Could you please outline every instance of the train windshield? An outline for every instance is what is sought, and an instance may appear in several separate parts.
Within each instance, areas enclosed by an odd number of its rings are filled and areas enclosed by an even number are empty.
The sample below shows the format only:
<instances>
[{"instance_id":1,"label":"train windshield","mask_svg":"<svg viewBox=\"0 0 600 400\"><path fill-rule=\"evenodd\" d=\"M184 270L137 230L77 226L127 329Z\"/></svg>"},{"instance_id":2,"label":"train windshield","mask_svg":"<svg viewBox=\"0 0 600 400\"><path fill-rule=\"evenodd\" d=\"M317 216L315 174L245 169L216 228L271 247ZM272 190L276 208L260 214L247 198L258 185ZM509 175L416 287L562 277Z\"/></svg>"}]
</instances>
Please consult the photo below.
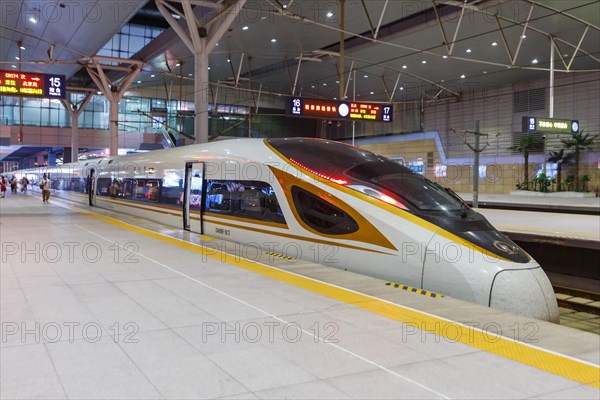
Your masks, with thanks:
<instances>
[{"instance_id":1,"label":"train windshield","mask_svg":"<svg viewBox=\"0 0 600 400\"><path fill-rule=\"evenodd\" d=\"M365 150L333 141L297 138L267 139L268 143L283 155L295 164L320 176L325 177L335 182L344 182L349 186L363 184L382 193L395 196L410 209L417 211L467 212L464 204L456 195L405 167L393 161Z\"/></svg>"}]
</instances>

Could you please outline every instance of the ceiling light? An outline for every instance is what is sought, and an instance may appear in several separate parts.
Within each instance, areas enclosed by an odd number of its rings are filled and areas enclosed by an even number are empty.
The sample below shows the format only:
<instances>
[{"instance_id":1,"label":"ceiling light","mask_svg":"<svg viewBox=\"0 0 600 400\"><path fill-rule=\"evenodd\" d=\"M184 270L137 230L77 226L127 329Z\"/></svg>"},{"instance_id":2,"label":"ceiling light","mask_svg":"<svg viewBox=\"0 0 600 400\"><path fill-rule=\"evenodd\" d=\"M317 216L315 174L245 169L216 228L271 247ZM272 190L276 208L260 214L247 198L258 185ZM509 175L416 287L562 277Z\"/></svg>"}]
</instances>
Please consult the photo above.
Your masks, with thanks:
<instances>
[{"instance_id":1,"label":"ceiling light","mask_svg":"<svg viewBox=\"0 0 600 400\"><path fill-rule=\"evenodd\" d=\"M443 79L442 78L441 83L444 83L446 81Z\"/></svg>"},{"instance_id":2,"label":"ceiling light","mask_svg":"<svg viewBox=\"0 0 600 400\"><path fill-rule=\"evenodd\" d=\"M209 66L208 69L209 70L212 68Z\"/></svg>"},{"instance_id":3,"label":"ceiling light","mask_svg":"<svg viewBox=\"0 0 600 400\"><path fill-rule=\"evenodd\" d=\"M465 79L466 77L463 73L460 77L461 79Z\"/></svg>"},{"instance_id":4,"label":"ceiling light","mask_svg":"<svg viewBox=\"0 0 600 400\"><path fill-rule=\"evenodd\" d=\"M399 89L399 90L403 91L404 89L405 88L401 86Z\"/></svg>"},{"instance_id":5,"label":"ceiling light","mask_svg":"<svg viewBox=\"0 0 600 400\"><path fill-rule=\"evenodd\" d=\"M287 9L288 5L287 7L287 4L283 4L282 8L283 7L285 9Z\"/></svg>"},{"instance_id":6,"label":"ceiling light","mask_svg":"<svg viewBox=\"0 0 600 400\"><path fill-rule=\"evenodd\" d=\"M334 97L333 100L337 100L337 97Z\"/></svg>"},{"instance_id":7,"label":"ceiling light","mask_svg":"<svg viewBox=\"0 0 600 400\"><path fill-rule=\"evenodd\" d=\"M29 18L29 21L33 23L37 23L39 21L34 17L33 16Z\"/></svg>"},{"instance_id":8,"label":"ceiling light","mask_svg":"<svg viewBox=\"0 0 600 400\"><path fill-rule=\"evenodd\" d=\"M496 46L499 44L496 42L492 42L491 46L492 44L492 46Z\"/></svg>"},{"instance_id":9,"label":"ceiling light","mask_svg":"<svg viewBox=\"0 0 600 400\"><path fill-rule=\"evenodd\" d=\"M155 76L155 74L151 74L151 77L154 78Z\"/></svg>"},{"instance_id":10,"label":"ceiling light","mask_svg":"<svg viewBox=\"0 0 600 400\"><path fill-rule=\"evenodd\" d=\"M277 41L274 37L272 40L271 38L271 42L274 43Z\"/></svg>"},{"instance_id":11,"label":"ceiling light","mask_svg":"<svg viewBox=\"0 0 600 400\"><path fill-rule=\"evenodd\" d=\"M18 47L22 50L26 50L27 49L23 46L21 45Z\"/></svg>"},{"instance_id":12,"label":"ceiling light","mask_svg":"<svg viewBox=\"0 0 600 400\"><path fill-rule=\"evenodd\" d=\"M263 16L259 19L262 20L264 20L268 17L264 16Z\"/></svg>"},{"instance_id":13,"label":"ceiling light","mask_svg":"<svg viewBox=\"0 0 600 400\"><path fill-rule=\"evenodd\" d=\"M369 93L372 95L374 95L374 92L372 91Z\"/></svg>"},{"instance_id":14,"label":"ceiling light","mask_svg":"<svg viewBox=\"0 0 600 400\"><path fill-rule=\"evenodd\" d=\"M403 65L402 68L403 69L407 69L407 65Z\"/></svg>"},{"instance_id":15,"label":"ceiling light","mask_svg":"<svg viewBox=\"0 0 600 400\"><path fill-rule=\"evenodd\" d=\"M323 86L327 86L327 83L323 83Z\"/></svg>"},{"instance_id":16,"label":"ceiling light","mask_svg":"<svg viewBox=\"0 0 600 400\"><path fill-rule=\"evenodd\" d=\"M339 84L341 82L338 80L336 80L336 84Z\"/></svg>"},{"instance_id":17,"label":"ceiling light","mask_svg":"<svg viewBox=\"0 0 600 400\"><path fill-rule=\"evenodd\" d=\"M20 60L20 57L16 56L15 57L16 60Z\"/></svg>"},{"instance_id":18,"label":"ceiling light","mask_svg":"<svg viewBox=\"0 0 600 400\"><path fill-rule=\"evenodd\" d=\"M227 59L227 62L230 63L231 62L230 59Z\"/></svg>"},{"instance_id":19,"label":"ceiling light","mask_svg":"<svg viewBox=\"0 0 600 400\"><path fill-rule=\"evenodd\" d=\"M466 50L467 53L471 53L473 51L469 48L467 49Z\"/></svg>"},{"instance_id":20,"label":"ceiling light","mask_svg":"<svg viewBox=\"0 0 600 400\"><path fill-rule=\"evenodd\" d=\"M487 74L487 71L483 71L483 74Z\"/></svg>"},{"instance_id":21,"label":"ceiling light","mask_svg":"<svg viewBox=\"0 0 600 400\"><path fill-rule=\"evenodd\" d=\"M521 38L524 39L528 36L525 35L522 35Z\"/></svg>"},{"instance_id":22,"label":"ceiling light","mask_svg":"<svg viewBox=\"0 0 600 400\"><path fill-rule=\"evenodd\" d=\"M426 60L422 60L421 62L422 64L426 64L428 62Z\"/></svg>"},{"instance_id":23,"label":"ceiling light","mask_svg":"<svg viewBox=\"0 0 600 400\"><path fill-rule=\"evenodd\" d=\"M191 77L191 76L194 74L190 73L187 75Z\"/></svg>"},{"instance_id":24,"label":"ceiling light","mask_svg":"<svg viewBox=\"0 0 600 400\"><path fill-rule=\"evenodd\" d=\"M139 80L136 82L139 84L142 82Z\"/></svg>"},{"instance_id":25,"label":"ceiling light","mask_svg":"<svg viewBox=\"0 0 600 400\"><path fill-rule=\"evenodd\" d=\"M244 29L244 31L249 29L249 27L248 26L244 26L242 29L243 31Z\"/></svg>"},{"instance_id":26,"label":"ceiling light","mask_svg":"<svg viewBox=\"0 0 600 400\"><path fill-rule=\"evenodd\" d=\"M171 14L172 17L177 20L181 19L181 16L177 14Z\"/></svg>"},{"instance_id":27,"label":"ceiling light","mask_svg":"<svg viewBox=\"0 0 600 400\"><path fill-rule=\"evenodd\" d=\"M314 89L316 87L313 85L311 85L311 88Z\"/></svg>"},{"instance_id":28,"label":"ceiling light","mask_svg":"<svg viewBox=\"0 0 600 400\"><path fill-rule=\"evenodd\" d=\"M442 57L443 59L447 59L449 57L447 55L443 55Z\"/></svg>"},{"instance_id":29,"label":"ceiling light","mask_svg":"<svg viewBox=\"0 0 600 400\"><path fill-rule=\"evenodd\" d=\"M11 64L11 67L16 69L17 67L17 66L13 64L12 66Z\"/></svg>"},{"instance_id":30,"label":"ceiling light","mask_svg":"<svg viewBox=\"0 0 600 400\"><path fill-rule=\"evenodd\" d=\"M326 16L329 18L333 17L334 13L333 15L333 12L329 11L331 12L327 12Z\"/></svg>"},{"instance_id":31,"label":"ceiling light","mask_svg":"<svg viewBox=\"0 0 600 400\"><path fill-rule=\"evenodd\" d=\"M179 62L178 62L174 65L179 66L182 64Z\"/></svg>"},{"instance_id":32,"label":"ceiling light","mask_svg":"<svg viewBox=\"0 0 600 400\"><path fill-rule=\"evenodd\" d=\"M532 60L532 64L537 64L538 63L538 59L536 58Z\"/></svg>"},{"instance_id":33,"label":"ceiling light","mask_svg":"<svg viewBox=\"0 0 600 400\"><path fill-rule=\"evenodd\" d=\"M219 46L219 45L218 41L215 46Z\"/></svg>"},{"instance_id":34,"label":"ceiling light","mask_svg":"<svg viewBox=\"0 0 600 400\"><path fill-rule=\"evenodd\" d=\"M368 78L368 75L364 75L364 78Z\"/></svg>"}]
</instances>

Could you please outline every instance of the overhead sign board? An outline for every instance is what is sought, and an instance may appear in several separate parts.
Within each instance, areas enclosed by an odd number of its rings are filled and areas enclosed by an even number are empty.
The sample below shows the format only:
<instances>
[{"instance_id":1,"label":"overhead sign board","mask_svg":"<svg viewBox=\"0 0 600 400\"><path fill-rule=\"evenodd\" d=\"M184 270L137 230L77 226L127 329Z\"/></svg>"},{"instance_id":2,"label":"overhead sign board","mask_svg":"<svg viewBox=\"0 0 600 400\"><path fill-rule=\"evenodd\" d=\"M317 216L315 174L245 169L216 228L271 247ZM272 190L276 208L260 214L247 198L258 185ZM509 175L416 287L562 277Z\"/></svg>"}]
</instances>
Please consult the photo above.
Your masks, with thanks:
<instances>
[{"instance_id":1,"label":"overhead sign board","mask_svg":"<svg viewBox=\"0 0 600 400\"><path fill-rule=\"evenodd\" d=\"M579 121L577 120L549 118L528 116L523 118L523 127L522 132L527 133L541 132L550 133L566 133L575 134L579 132Z\"/></svg>"},{"instance_id":2,"label":"overhead sign board","mask_svg":"<svg viewBox=\"0 0 600 400\"><path fill-rule=\"evenodd\" d=\"M64 99L66 94L65 81L65 76L63 75L32 73L17 71L8 71L0 70L0 95L4 95L30 97Z\"/></svg>"},{"instance_id":3,"label":"overhead sign board","mask_svg":"<svg viewBox=\"0 0 600 400\"><path fill-rule=\"evenodd\" d=\"M338 119L363 120L385 122L392 122L393 114L393 108L391 104L384 104L363 102L345 101L338 101L307 99L300 97L290 97L288 114L295 116L314 117Z\"/></svg>"}]
</instances>

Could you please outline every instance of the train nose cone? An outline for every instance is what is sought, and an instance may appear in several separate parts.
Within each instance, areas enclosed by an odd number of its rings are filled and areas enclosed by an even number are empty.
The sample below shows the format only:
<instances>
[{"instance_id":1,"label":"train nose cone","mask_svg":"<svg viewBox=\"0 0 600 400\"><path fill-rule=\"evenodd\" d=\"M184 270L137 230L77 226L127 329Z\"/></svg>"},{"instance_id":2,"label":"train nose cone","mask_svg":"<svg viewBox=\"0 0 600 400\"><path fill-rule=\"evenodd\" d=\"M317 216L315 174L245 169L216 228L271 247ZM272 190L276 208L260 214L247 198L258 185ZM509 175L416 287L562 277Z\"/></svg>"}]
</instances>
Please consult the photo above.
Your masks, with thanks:
<instances>
[{"instance_id":1,"label":"train nose cone","mask_svg":"<svg viewBox=\"0 0 600 400\"><path fill-rule=\"evenodd\" d=\"M511 270L503 270L496 275L492 287L490 303L490 307L506 310L521 315L547 321L559 323L559 311L554 291L550 282L546 275L541 268L535 268L533 269Z\"/></svg>"}]
</instances>

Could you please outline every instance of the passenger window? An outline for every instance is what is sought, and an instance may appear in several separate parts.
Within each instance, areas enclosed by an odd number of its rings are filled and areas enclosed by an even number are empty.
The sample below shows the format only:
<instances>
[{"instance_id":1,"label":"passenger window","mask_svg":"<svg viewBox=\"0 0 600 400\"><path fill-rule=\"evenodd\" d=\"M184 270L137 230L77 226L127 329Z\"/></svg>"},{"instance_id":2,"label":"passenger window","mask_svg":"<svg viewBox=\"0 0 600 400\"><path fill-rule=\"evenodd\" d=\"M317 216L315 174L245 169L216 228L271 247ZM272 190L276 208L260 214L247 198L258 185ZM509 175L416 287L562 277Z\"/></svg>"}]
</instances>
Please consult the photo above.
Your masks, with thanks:
<instances>
[{"instance_id":1,"label":"passenger window","mask_svg":"<svg viewBox=\"0 0 600 400\"><path fill-rule=\"evenodd\" d=\"M294 185L292 192L295 206L303 222L313 229L321 233L335 235L349 234L357 231L359 227L355 220L342 210L332 204L309 192Z\"/></svg>"},{"instance_id":2,"label":"passenger window","mask_svg":"<svg viewBox=\"0 0 600 400\"><path fill-rule=\"evenodd\" d=\"M279 205L272 186L264 182L256 181L207 181L208 186L206 204L206 211L247 218L279 223L285 223L285 219Z\"/></svg>"}]
</instances>

